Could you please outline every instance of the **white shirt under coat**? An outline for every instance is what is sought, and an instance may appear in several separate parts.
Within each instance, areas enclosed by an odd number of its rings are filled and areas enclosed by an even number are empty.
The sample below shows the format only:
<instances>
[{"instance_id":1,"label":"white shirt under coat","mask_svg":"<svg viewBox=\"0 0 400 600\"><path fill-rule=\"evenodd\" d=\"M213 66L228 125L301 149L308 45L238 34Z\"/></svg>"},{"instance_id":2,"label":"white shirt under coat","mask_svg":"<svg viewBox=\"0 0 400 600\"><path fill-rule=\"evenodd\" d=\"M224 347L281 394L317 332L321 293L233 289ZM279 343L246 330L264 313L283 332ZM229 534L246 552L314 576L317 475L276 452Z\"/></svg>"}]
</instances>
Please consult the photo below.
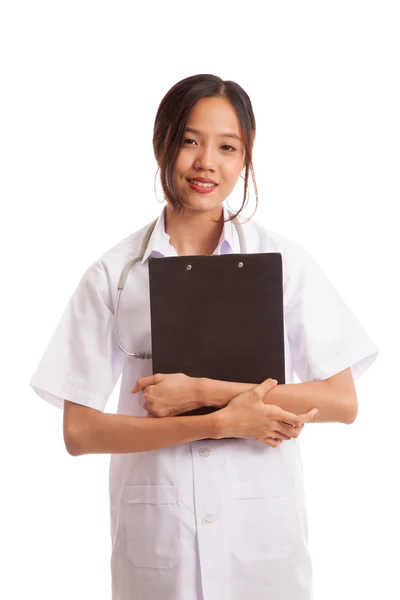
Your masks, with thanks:
<instances>
[{"instance_id":1,"label":"white shirt under coat","mask_svg":"<svg viewBox=\"0 0 400 600\"><path fill-rule=\"evenodd\" d=\"M110 476L112 600L312 600L312 569L307 543L307 523L299 440L285 441L275 449L251 439L193 441L153 451L110 456ZM88 268L72 296L30 383L40 397L62 409L64 399L103 411L122 372L118 413L145 417L143 394L130 392L139 377L153 374L151 360L139 360L127 356L119 349L113 334L113 315L119 278L123 266L139 253L146 226L118 243ZM310 254L301 245L252 221L242 224L249 253L281 252L283 259L284 316L286 383L294 383L294 373L302 382L326 379L350 366L355 380L370 367L378 353L376 346ZM132 268L121 297L119 313L119 331L123 346L132 352L151 349L148 262L150 256L177 256L164 227L165 206L161 213L142 262ZM225 225L215 254L240 252L239 242L235 226L230 222Z\"/></svg>"}]
</instances>

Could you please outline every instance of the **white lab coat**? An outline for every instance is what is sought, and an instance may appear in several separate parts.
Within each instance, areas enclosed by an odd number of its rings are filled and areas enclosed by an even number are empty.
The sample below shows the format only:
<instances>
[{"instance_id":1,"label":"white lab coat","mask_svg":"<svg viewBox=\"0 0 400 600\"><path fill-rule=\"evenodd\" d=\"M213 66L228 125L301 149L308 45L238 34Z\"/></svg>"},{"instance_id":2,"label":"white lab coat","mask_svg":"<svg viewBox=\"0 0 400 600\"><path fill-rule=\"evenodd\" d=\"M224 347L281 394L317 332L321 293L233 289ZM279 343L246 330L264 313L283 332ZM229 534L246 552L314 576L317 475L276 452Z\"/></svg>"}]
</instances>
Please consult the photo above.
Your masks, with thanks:
<instances>
[{"instance_id":1,"label":"white lab coat","mask_svg":"<svg viewBox=\"0 0 400 600\"><path fill-rule=\"evenodd\" d=\"M307 543L307 519L298 439L285 441L276 449L254 441L239 438L193 442L141 453L110 455L110 494L112 555L112 600L312 600L312 568ZM65 399L103 411L122 371L118 412L126 415L145 416L143 393L132 395L130 391L138 377L152 374L151 361L134 359L123 354L114 340L112 319L121 268L132 258L138 255L146 227L124 239L88 268L71 298L31 381L31 386L42 398L59 407ZM335 290L316 262L304 248L283 236L252 221L242 224L249 252L281 252L283 258L286 383L294 383L294 372L302 382L325 379L350 366L356 379L373 363L378 351L360 323ZM132 268L121 298L118 329L124 347L133 352L151 349L148 268L148 256L177 255L164 230L164 207L143 260ZM234 225L227 223L215 253L239 252L239 241Z\"/></svg>"}]
</instances>

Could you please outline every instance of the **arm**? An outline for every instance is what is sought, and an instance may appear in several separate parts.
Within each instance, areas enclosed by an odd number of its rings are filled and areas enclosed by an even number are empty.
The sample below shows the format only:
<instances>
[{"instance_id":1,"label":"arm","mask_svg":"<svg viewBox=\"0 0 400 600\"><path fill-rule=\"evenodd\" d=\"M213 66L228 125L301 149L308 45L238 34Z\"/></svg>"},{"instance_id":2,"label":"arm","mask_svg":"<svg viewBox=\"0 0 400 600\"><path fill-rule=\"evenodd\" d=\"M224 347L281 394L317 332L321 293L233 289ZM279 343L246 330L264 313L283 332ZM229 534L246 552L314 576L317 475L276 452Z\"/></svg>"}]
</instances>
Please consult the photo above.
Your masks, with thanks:
<instances>
[{"instance_id":1,"label":"arm","mask_svg":"<svg viewBox=\"0 0 400 600\"><path fill-rule=\"evenodd\" d=\"M348 368L343 371L325 380L293 384L286 384L278 385L264 397L264 403L278 406L284 410L298 414L305 413L314 407L320 411L312 421L317 422L332 422L353 423L357 415L357 397L351 370ZM232 398L256 385L251 384L221 381L201 377L197 382L197 394L199 405L225 407Z\"/></svg>"},{"instance_id":2,"label":"arm","mask_svg":"<svg viewBox=\"0 0 400 600\"><path fill-rule=\"evenodd\" d=\"M218 438L222 436L222 428L217 413L197 416L155 418L137 417L106 413L65 400L63 422L64 440L66 448L70 455L75 456L86 454L108 453L130 453L147 451L198 440L205 438Z\"/></svg>"}]
</instances>

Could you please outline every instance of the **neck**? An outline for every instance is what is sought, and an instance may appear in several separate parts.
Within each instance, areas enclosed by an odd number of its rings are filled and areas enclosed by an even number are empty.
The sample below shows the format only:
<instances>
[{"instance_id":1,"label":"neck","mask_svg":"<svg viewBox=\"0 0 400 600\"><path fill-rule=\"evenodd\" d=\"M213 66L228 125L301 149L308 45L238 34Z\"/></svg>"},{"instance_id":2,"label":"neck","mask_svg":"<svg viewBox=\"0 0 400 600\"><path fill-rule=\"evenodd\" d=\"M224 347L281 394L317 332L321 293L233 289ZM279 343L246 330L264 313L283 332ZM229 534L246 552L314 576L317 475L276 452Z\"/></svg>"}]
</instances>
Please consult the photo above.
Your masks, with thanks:
<instances>
[{"instance_id":1,"label":"neck","mask_svg":"<svg viewBox=\"0 0 400 600\"><path fill-rule=\"evenodd\" d=\"M179 256L196 255L211 255L217 246L224 226L223 217L223 210L222 206L210 211L205 212L192 210L185 208L185 211L179 214L173 212L167 204L165 215L165 231L170 237L170 243L176 250Z\"/></svg>"}]
</instances>

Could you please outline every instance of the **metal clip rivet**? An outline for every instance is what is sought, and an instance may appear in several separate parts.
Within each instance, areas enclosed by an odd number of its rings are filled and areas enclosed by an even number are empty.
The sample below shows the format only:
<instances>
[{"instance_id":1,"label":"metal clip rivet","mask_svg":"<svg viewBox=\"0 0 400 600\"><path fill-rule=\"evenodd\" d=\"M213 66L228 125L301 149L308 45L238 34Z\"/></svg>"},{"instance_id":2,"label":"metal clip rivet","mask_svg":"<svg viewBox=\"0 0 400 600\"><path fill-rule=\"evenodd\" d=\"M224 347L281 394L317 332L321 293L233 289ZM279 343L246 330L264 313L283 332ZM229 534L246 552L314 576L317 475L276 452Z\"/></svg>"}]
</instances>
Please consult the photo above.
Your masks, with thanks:
<instances>
[{"instance_id":1,"label":"metal clip rivet","mask_svg":"<svg viewBox=\"0 0 400 600\"><path fill-rule=\"evenodd\" d=\"M191 270L192 269L192 265L188 264L187 266L186 264L186 270Z\"/></svg>"},{"instance_id":2,"label":"metal clip rivet","mask_svg":"<svg viewBox=\"0 0 400 600\"><path fill-rule=\"evenodd\" d=\"M241 262L238 263L238 268L242 268L243 267L243 263Z\"/></svg>"}]
</instances>

